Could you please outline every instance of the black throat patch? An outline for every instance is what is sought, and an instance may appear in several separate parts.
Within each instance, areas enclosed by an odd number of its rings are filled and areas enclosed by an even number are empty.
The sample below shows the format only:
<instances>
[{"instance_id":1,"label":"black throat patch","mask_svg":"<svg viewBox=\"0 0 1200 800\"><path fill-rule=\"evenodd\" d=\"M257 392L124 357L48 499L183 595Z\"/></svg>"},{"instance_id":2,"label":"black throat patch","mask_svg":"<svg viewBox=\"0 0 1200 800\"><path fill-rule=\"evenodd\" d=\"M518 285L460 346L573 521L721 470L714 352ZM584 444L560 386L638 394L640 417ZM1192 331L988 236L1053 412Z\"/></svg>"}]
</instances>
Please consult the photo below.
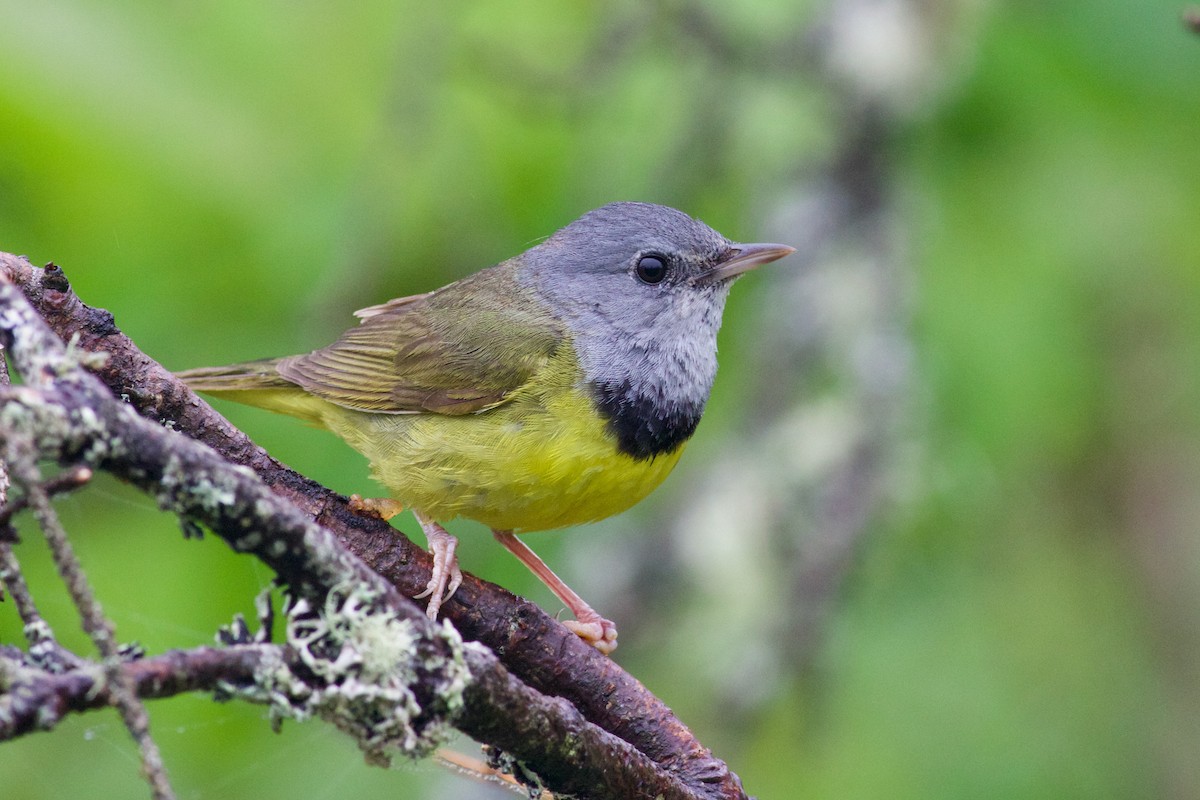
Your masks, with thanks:
<instances>
[{"instance_id":1,"label":"black throat patch","mask_svg":"<svg viewBox=\"0 0 1200 800\"><path fill-rule=\"evenodd\" d=\"M645 460L676 451L694 432L700 420L704 407L704 403L669 406L657 399L633 391L629 383L625 382L617 385L593 383L592 388L598 409L607 422L607 427L616 438L619 450L637 460Z\"/></svg>"}]
</instances>

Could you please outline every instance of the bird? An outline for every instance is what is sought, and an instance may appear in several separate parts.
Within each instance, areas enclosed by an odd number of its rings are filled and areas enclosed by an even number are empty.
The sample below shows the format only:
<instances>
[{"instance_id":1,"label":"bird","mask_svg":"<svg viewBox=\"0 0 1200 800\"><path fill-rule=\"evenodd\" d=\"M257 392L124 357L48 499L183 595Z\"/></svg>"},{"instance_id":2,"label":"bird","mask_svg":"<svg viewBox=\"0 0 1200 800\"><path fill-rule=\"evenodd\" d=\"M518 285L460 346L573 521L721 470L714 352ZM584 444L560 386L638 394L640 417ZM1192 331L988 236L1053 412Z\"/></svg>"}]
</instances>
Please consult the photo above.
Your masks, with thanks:
<instances>
[{"instance_id":1,"label":"bird","mask_svg":"<svg viewBox=\"0 0 1200 800\"><path fill-rule=\"evenodd\" d=\"M786 244L734 243L704 223L674 208L641 202L616 202L594 209L518 255L428 293L402 297L354 312L360 321L328 346L306 354L183 371L178 375L195 390L288 415L331 431L368 459L373 477L388 490L388 498L351 498L355 509L387 518L409 507L425 534L433 557L432 578L417 599L428 597L426 613L433 620L461 583L454 538L442 524L459 517L480 521L573 612L566 626L605 655L616 649L617 628L576 594L518 536L523 533L569 527L611 517L643 499L671 473L701 418L717 372L717 336L730 286L746 272L795 252Z\"/></svg>"}]
</instances>

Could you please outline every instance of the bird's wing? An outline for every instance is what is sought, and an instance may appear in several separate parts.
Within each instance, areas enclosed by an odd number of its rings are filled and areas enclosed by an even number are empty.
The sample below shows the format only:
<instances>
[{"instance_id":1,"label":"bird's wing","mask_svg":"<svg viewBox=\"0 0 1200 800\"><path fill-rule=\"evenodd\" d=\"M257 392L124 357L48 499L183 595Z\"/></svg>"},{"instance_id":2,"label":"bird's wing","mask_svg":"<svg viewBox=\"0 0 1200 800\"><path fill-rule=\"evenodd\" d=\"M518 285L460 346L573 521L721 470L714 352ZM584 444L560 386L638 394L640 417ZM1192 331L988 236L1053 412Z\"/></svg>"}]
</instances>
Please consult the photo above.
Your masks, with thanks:
<instances>
[{"instance_id":1,"label":"bird's wing","mask_svg":"<svg viewBox=\"0 0 1200 800\"><path fill-rule=\"evenodd\" d=\"M318 397L349 409L388 414L428 412L459 416L502 405L551 359L566 338L562 328L549 314L537 313L536 302L523 295L512 301L512 307L498 308L486 284L475 292L440 292L403 298L358 312L363 323L343 334L334 344L306 355L284 358L277 366L280 375Z\"/></svg>"}]
</instances>

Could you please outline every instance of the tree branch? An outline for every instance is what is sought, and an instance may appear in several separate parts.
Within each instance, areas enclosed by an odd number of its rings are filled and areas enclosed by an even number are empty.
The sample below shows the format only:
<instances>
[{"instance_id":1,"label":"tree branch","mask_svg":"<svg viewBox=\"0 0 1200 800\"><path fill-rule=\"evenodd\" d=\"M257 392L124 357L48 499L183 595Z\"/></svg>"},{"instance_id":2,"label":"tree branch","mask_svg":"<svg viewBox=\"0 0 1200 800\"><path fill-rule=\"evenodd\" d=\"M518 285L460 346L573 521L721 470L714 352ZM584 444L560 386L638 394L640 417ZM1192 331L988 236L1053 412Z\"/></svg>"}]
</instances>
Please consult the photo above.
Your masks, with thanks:
<instances>
[{"instance_id":1,"label":"tree branch","mask_svg":"<svg viewBox=\"0 0 1200 800\"><path fill-rule=\"evenodd\" d=\"M111 685L105 681L101 670L91 665L56 674L24 664L17 653L6 653L0 650L0 675L5 675L5 692L0 698L0 742L33 732L51 730L67 713L101 709L112 704ZM269 652L276 658L296 658L279 645L239 645L226 648L203 647L187 651L176 650L118 666L123 680L134 687L138 696L145 699L164 698L191 691L216 690L223 686L250 686L265 655Z\"/></svg>"},{"instance_id":2,"label":"tree branch","mask_svg":"<svg viewBox=\"0 0 1200 800\"><path fill-rule=\"evenodd\" d=\"M95 369L113 391L151 419L172 421L176 427L214 446L226 459L251 467L276 493L269 492L250 471L232 468L212 451L138 417L80 370L64 367L61 343L45 341L38 321L10 285L0 286L0 323L29 386L10 389L4 396L4 427L25 426L47 456L95 464L155 494L164 507L208 525L239 551L252 553L273 568L296 595L316 608L332 597L338 613L351 605L347 592L364 590L369 613L403 623L415 637L416 703L421 710L412 721L420 734L449 715L445 690L456 662L469 670L456 723L466 733L504 749L524 762L554 789L586 797L745 798L738 780L643 686L532 605L492 585L468 578L446 610L461 631L495 649L514 672L537 689L566 697L576 705L543 696L510 674L488 651L454 644L458 638L430 622L406 596L417 593L428 580L429 557L385 523L351 513L344 499L280 465L139 350L117 330L108 313L88 308L74 296L57 266L37 271L22 259L0 253L0 272L11 277L61 336L85 352L107 352L106 364ZM367 561L366 565L311 521L313 517Z\"/></svg>"}]
</instances>

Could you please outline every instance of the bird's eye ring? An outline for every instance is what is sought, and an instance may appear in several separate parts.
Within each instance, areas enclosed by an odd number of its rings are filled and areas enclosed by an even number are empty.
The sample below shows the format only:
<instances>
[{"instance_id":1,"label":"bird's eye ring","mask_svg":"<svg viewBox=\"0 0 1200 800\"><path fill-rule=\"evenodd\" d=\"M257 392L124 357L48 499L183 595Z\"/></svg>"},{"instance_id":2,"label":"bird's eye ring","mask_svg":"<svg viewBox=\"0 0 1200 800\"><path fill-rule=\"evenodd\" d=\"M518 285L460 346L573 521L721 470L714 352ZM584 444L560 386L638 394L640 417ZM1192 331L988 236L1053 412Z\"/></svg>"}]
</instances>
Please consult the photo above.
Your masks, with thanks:
<instances>
[{"instance_id":1,"label":"bird's eye ring","mask_svg":"<svg viewBox=\"0 0 1200 800\"><path fill-rule=\"evenodd\" d=\"M665 259L660 256L651 254L642 256L638 261L636 267L636 274L639 280L646 284L657 284L663 281L667 274L667 267Z\"/></svg>"}]
</instances>

